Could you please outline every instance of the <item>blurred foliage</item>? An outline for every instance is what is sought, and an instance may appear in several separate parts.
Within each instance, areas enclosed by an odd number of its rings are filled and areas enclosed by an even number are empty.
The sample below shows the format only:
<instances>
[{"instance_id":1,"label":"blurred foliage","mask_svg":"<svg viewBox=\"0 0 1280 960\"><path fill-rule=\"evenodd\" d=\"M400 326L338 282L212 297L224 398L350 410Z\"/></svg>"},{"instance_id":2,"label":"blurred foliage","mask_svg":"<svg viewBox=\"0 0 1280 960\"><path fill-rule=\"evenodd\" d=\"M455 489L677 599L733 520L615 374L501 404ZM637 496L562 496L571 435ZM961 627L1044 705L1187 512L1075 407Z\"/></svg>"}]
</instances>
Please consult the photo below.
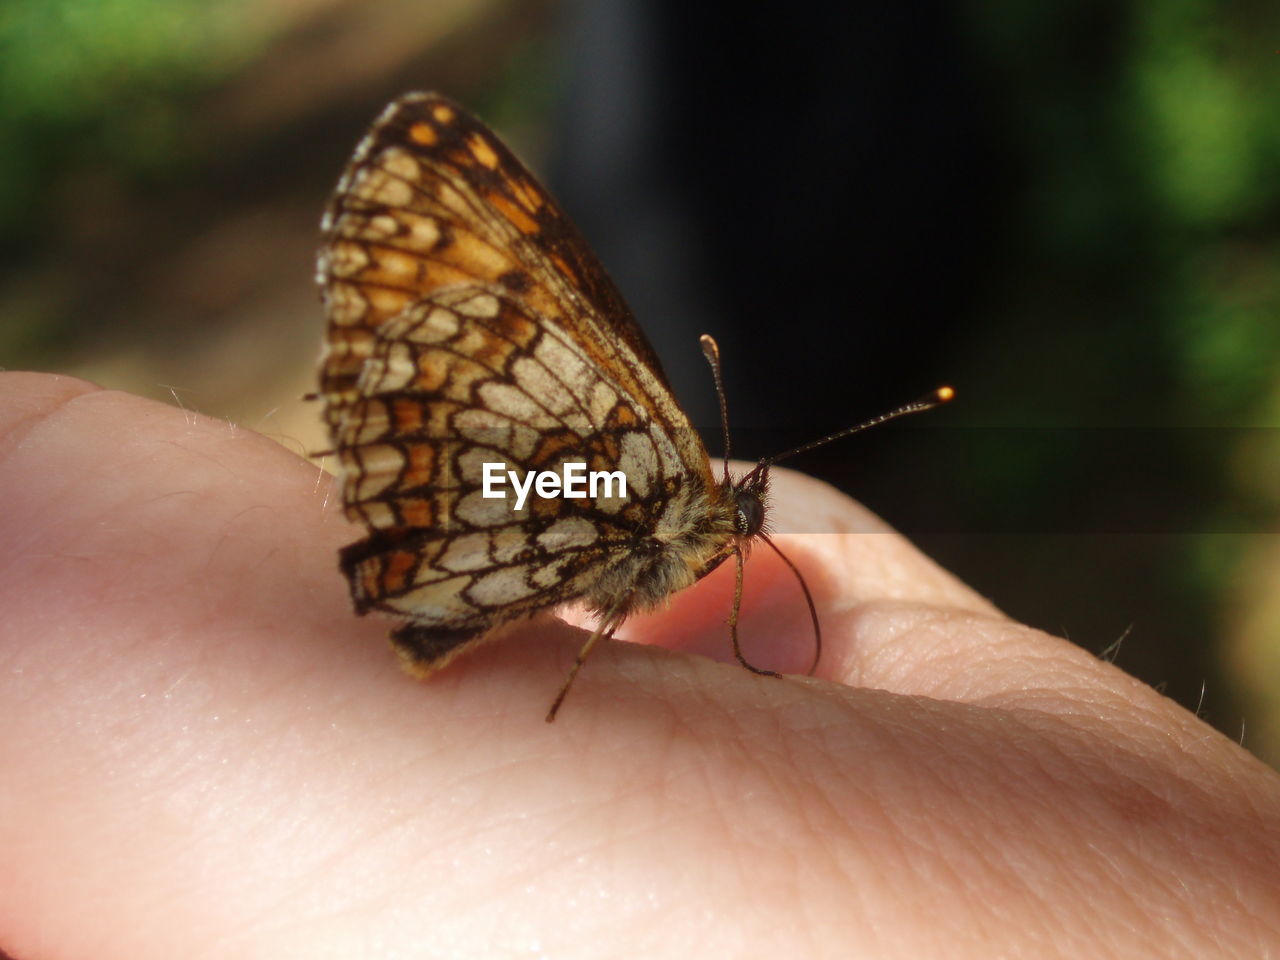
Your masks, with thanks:
<instances>
[{"instance_id":1,"label":"blurred foliage","mask_svg":"<svg viewBox=\"0 0 1280 960\"><path fill-rule=\"evenodd\" d=\"M1029 173L1012 249L1005 311L1017 325L1048 308L1055 313L1044 335L1065 340L1048 344L1059 360L1051 379L1067 374L1086 381L1090 389L1072 391L1068 382L1053 385L1080 395L1079 422L1213 427L1274 425L1280 417L1280 125L1274 119L1280 97L1280 8L1190 0L1126 4L992 4L970 21L1015 112L1017 122L1002 126ZM1017 357L1005 356L998 365L1017 370ZM1025 350L1026 338L1015 337L1010 349Z\"/></svg>"},{"instance_id":2,"label":"blurred foliage","mask_svg":"<svg viewBox=\"0 0 1280 960\"><path fill-rule=\"evenodd\" d=\"M1010 96L1017 100L1019 144L1035 174L1021 236L1039 239L1027 259L1055 258L1079 279L1115 289L1129 287L1130 301L1151 315L1125 318L1159 320L1164 342L1151 342L1152 323L1115 323L1113 336L1137 330L1147 362L1168 361L1187 406L1172 411L1174 422L1274 422L1280 412L1275 363L1280 356L1280 326L1274 322L1280 302L1280 235L1280 125L1275 122L1275 104L1280 101L1280 9L1194 0L1160 0L1155 3L1026 5L994 4L978 22ZM1094 50L1096 62L1078 62L1081 50ZM1123 272L1107 278L1109 267Z\"/></svg>"},{"instance_id":3,"label":"blurred foliage","mask_svg":"<svg viewBox=\"0 0 1280 960\"><path fill-rule=\"evenodd\" d=\"M1168 240L1155 248L1164 253L1168 283L1161 306L1168 319L1176 373L1198 421L1214 423L1275 423L1280 417L1280 390L1276 390L1280 344L1280 283L1276 282L1280 259L1280 175L1280 128L1275 121L1275 105L1280 94L1280 57L1275 49L1280 19L1274 11L1258 23L1243 5L1224 18L1222 5L1193 0L1167 0L1161 4L1134 5L1134 48L1127 81L1136 155L1145 162L1158 229Z\"/></svg>"},{"instance_id":4,"label":"blurred foliage","mask_svg":"<svg viewBox=\"0 0 1280 960\"><path fill-rule=\"evenodd\" d=\"M1275 561L1259 533L1274 532L1280 517L1280 232L1280 8L1273 4L1200 0L1031 4L999 0L972 9L966 23L999 101L991 108L1017 183L1006 216L1000 275L989 280L987 308L1000 319L976 343L978 373L1003 387L993 406L973 413L976 421L1097 426L1097 430L1055 431L1051 449L995 458L976 485L986 509L999 516L1001 503L1016 503L1048 530L1072 530L1106 516L1118 494L1142 499L1125 507L1116 529L1138 533L1145 507L1174 493L1179 507L1165 514L1157 569L1168 677L1185 664L1183 701L1208 673L1211 700L1216 691L1205 640L1240 628L1231 604L1266 605L1264 592L1248 598L1238 589L1251 567ZM1280 648L1280 635L1255 629L1277 619L1254 615L1251 630L1228 639L1259 665L1240 674L1262 689L1261 653ZM1082 574L1079 595L1092 595L1122 572L1099 558L1099 569ZM1137 428L1135 444L1116 436L1115 425ZM1138 643L1160 617L1138 623ZM1116 459L1106 449L1117 444L1131 446Z\"/></svg>"},{"instance_id":5,"label":"blurred foliage","mask_svg":"<svg viewBox=\"0 0 1280 960\"><path fill-rule=\"evenodd\" d=\"M87 161L114 167L122 175L144 174L172 164L181 153L181 128L190 122L180 114L181 96L233 72L259 51L269 34L268 23L261 15L248 15L255 6L245 0L7 0L0 8L0 217L1 242L7 248L41 224L34 219L50 183L70 166Z\"/></svg>"}]
</instances>

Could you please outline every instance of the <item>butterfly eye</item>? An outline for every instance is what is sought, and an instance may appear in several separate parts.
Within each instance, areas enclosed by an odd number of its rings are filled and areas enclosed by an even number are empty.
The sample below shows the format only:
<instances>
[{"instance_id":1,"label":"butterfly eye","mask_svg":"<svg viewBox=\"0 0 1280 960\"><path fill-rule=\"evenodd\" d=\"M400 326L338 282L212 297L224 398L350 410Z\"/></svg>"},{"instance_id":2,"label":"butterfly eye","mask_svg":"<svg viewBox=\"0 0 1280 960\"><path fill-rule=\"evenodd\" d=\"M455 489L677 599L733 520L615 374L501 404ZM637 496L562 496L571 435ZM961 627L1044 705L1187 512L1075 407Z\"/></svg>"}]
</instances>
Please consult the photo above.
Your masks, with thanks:
<instances>
[{"instance_id":1,"label":"butterfly eye","mask_svg":"<svg viewBox=\"0 0 1280 960\"><path fill-rule=\"evenodd\" d=\"M763 503L757 490L753 489L739 490L736 495L735 526L739 536L750 537L757 535L763 525L765 513Z\"/></svg>"}]
</instances>

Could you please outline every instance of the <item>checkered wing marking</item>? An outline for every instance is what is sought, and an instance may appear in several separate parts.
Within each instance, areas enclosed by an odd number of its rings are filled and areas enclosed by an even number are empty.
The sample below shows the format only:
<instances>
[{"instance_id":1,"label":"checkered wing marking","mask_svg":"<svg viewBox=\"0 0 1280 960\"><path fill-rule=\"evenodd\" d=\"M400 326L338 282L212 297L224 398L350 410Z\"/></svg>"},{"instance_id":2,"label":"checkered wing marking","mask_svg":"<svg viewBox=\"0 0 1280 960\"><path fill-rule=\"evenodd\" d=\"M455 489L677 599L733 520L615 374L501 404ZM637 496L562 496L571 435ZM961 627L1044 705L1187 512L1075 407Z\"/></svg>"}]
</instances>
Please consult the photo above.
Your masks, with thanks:
<instances>
[{"instance_id":1,"label":"checkered wing marking","mask_svg":"<svg viewBox=\"0 0 1280 960\"><path fill-rule=\"evenodd\" d=\"M618 383L596 367L581 346L561 330L532 321L517 300L497 289L461 286L441 290L382 327L341 427L338 448L344 474L343 501L349 516L368 525L371 535L343 552L358 610L378 609L411 617L421 627L480 632L498 622L588 593L608 560L669 529L675 533L694 503L707 496L697 477L685 473L669 431L623 393ZM484 463L497 463L521 479L534 470L562 473L566 462L585 463L590 471L622 471L628 488L599 486L596 498L540 497L531 489L526 505L516 511L510 485L500 486L501 498L483 497Z\"/></svg>"},{"instance_id":2,"label":"checkered wing marking","mask_svg":"<svg viewBox=\"0 0 1280 960\"><path fill-rule=\"evenodd\" d=\"M357 149L324 216L318 275L330 319L321 382L327 401L326 418L333 432L354 395L355 384L381 325L437 290L458 284L501 287L520 300L538 322L563 326L600 366L615 370L628 393L681 436L688 470L707 470L705 450L671 395L661 365L616 288L574 226L526 168L483 124L448 99L432 93L411 93L392 102Z\"/></svg>"},{"instance_id":3,"label":"checkered wing marking","mask_svg":"<svg viewBox=\"0 0 1280 960\"><path fill-rule=\"evenodd\" d=\"M325 216L318 271L330 323L320 377L326 417L344 471L344 508L371 533L341 554L358 610L380 609L409 619L392 637L420 673L433 669L495 624L579 596L613 612L651 605L700 576L722 558L732 533L730 495L713 480L705 450L668 389L661 367L611 281L565 216L513 155L478 121L441 96L412 93L392 104L357 149ZM559 470L569 460L627 476L627 496L581 500L532 496L523 510L514 513L512 500L482 498L482 462L499 462L520 477L533 470Z\"/></svg>"}]
</instances>

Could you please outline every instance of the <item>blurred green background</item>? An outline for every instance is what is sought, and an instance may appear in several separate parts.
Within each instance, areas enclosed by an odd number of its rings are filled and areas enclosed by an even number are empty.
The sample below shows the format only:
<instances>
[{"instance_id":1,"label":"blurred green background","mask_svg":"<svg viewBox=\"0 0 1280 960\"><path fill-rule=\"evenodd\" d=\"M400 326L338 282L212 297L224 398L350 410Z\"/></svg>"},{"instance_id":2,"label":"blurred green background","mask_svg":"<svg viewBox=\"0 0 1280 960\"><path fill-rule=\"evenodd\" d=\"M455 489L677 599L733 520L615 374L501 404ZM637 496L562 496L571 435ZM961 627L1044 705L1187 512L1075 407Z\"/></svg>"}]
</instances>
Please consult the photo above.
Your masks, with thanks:
<instances>
[{"instance_id":1,"label":"blurred green background","mask_svg":"<svg viewBox=\"0 0 1280 960\"><path fill-rule=\"evenodd\" d=\"M0 21L0 366L65 372L239 422L302 452L323 446L315 410L298 399L312 388L322 322L311 280L318 216L351 147L384 102L407 88L439 89L473 108L549 178L632 300L699 424L715 423L694 338L707 328L729 343L730 401L763 446L856 420L843 407L871 415L946 379L961 399L936 419L796 464L858 495L1012 615L1077 641L1167 692L1274 765L1280 760L1280 416L1280 7L1180 0L903 5L891 18L831 21L818 4L790 6L786 23L730 5L686 15L671 4L484 0L218 0L7 0ZM808 249L778 285L806 291L797 311L827 324L793 339L794 357L775 342L778 315L750 256L785 263L803 234L845 261L874 265L852 279ZM787 214L823 205L819 191L838 193L836 228ZM782 407L760 378L800 384Z\"/></svg>"}]
</instances>

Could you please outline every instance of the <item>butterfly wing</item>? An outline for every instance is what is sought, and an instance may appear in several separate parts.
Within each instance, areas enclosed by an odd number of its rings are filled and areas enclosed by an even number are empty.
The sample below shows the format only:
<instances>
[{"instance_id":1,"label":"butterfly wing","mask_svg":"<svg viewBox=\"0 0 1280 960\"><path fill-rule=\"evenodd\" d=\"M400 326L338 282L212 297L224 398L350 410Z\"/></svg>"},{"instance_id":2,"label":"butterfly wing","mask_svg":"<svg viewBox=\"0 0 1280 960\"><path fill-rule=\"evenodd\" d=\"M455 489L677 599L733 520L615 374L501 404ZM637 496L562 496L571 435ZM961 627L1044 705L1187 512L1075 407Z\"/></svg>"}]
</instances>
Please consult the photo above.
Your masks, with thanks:
<instances>
[{"instance_id":1,"label":"butterfly wing","mask_svg":"<svg viewBox=\"0 0 1280 960\"><path fill-rule=\"evenodd\" d=\"M688 424L674 400L658 359L608 275L567 217L517 158L482 123L448 99L432 93L410 93L391 103L358 147L323 218L317 276L330 320L320 382L331 432L350 402L365 359L371 354L379 326L440 289L463 283L505 289L542 322L564 326L588 349L600 367L615 370L636 398L676 427Z\"/></svg>"},{"instance_id":2,"label":"butterfly wing","mask_svg":"<svg viewBox=\"0 0 1280 960\"><path fill-rule=\"evenodd\" d=\"M568 220L514 156L481 123L441 96L413 93L392 103L357 150L325 215L318 273L330 322L320 378L326 417L343 469L343 498L348 517L369 526L370 534L341 555L358 610L379 609L409 618L396 641L418 665L432 669L496 623L584 595L613 610L644 582L673 542L692 536L698 543L679 563L702 568L727 539L721 510L708 510L708 498L723 500L701 443L669 391L659 364L616 289ZM627 495L577 498L531 496L522 510L515 510L510 485L504 497L485 497L486 462L524 482L531 472L562 472L569 462L585 463L589 471L624 473ZM665 575L637 598L668 592L681 578Z\"/></svg>"}]
</instances>

